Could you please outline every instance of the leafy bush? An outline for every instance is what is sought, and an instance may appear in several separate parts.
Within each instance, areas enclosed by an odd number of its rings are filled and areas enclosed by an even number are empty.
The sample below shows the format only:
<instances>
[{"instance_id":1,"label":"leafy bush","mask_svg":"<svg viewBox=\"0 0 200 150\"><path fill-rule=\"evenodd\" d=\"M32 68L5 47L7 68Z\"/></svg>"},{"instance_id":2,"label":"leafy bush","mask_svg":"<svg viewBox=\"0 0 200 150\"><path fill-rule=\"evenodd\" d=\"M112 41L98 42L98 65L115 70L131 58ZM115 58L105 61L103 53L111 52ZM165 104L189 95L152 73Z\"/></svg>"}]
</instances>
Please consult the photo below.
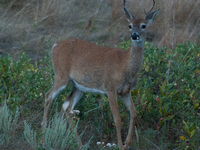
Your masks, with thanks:
<instances>
[{"instance_id":1,"label":"leafy bush","mask_svg":"<svg viewBox=\"0 0 200 150\"><path fill-rule=\"evenodd\" d=\"M173 53L166 54L165 51L166 47L160 50L149 45L145 49L144 63L140 74L140 78L139 83L137 86L138 90L138 102L140 103L137 107L141 118L142 118L150 124L154 125L154 129L159 130L166 138L162 140L174 142L176 138L178 146L182 142L183 138L177 138L186 136L188 137L187 144L185 145L195 149L199 143L196 139L191 139L192 137L198 134L197 129L200 125L199 119L200 115L200 109L199 105L200 99L200 70L199 72L200 64L200 58L199 47L195 44L189 42L186 44L178 44L176 48L173 51ZM184 127L184 122L188 122L192 129L193 134L189 137L187 132ZM169 76L167 75L169 70ZM179 130L182 128L184 130Z\"/></svg>"},{"instance_id":2,"label":"leafy bush","mask_svg":"<svg viewBox=\"0 0 200 150\"><path fill-rule=\"evenodd\" d=\"M36 109L33 107L43 107L43 105L41 105L43 101L46 90L43 90L50 88L52 80L52 74L53 76L52 68L47 67L47 63L49 66L50 62L50 61L49 57L46 57L44 63L41 59L39 63L39 64L36 62L34 65L29 62L31 61L28 57L24 52L21 57L17 62L13 62L11 57L9 55L3 58L0 58L0 102L4 102L5 99L11 110L15 112L17 107L23 108L22 109L22 113L27 116L30 115L32 109ZM37 106L34 105L37 104Z\"/></svg>"}]
</instances>

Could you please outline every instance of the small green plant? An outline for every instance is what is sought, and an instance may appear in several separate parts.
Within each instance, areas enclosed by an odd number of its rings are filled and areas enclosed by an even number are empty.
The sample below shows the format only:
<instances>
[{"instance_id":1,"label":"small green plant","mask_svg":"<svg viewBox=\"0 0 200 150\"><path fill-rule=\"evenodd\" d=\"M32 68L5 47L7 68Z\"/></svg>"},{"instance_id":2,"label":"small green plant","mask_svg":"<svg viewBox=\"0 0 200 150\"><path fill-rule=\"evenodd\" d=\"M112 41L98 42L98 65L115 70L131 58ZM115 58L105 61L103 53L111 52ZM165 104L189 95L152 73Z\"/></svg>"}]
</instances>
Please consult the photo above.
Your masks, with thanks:
<instances>
[{"instance_id":1,"label":"small green plant","mask_svg":"<svg viewBox=\"0 0 200 150\"><path fill-rule=\"evenodd\" d=\"M126 50L128 50L130 46L131 42L131 40L127 41L124 40L124 37L122 37L121 40L121 45L119 46L115 45L116 48L120 48Z\"/></svg>"},{"instance_id":2,"label":"small green plant","mask_svg":"<svg viewBox=\"0 0 200 150\"><path fill-rule=\"evenodd\" d=\"M35 63L35 64L30 63L31 59L29 59L27 54L23 53L18 61L14 62L13 61L10 55L5 56L7 57L1 58L0 56L0 102L2 103L6 98L6 102L10 109L14 112L16 111L17 107L19 107L23 104L23 110L21 113L25 116L29 116L31 113L31 109L29 106L37 104L37 107L43 108L43 103L41 103L44 98L44 95L46 91L43 89L48 89L52 85L48 84L53 81L53 77L52 76L53 72L52 67L47 67L51 62L49 57L45 57L45 61L40 60L40 61Z\"/></svg>"},{"instance_id":3,"label":"small green plant","mask_svg":"<svg viewBox=\"0 0 200 150\"><path fill-rule=\"evenodd\" d=\"M32 148L33 149L40 149L44 148L48 150L53 149L67 149L72 150L79 149L86 150L89 148L89 144L91 139L84 145L80 148L78 146L77 142L77 138L81 138L84 132L82 133L80 137L76 137L75 135L77 131L78 122L74 128L71 127L73 126L67 126L67 121L68 120L64 119L64 115L60 116L59 115L57 112L52 119L50 121L46 129L44 129L44 133L41 135L42 134L37 135L36 131L32 129L31 130L31 125L28 125L26 121L24 121L25 131L24 129L24 134L25 138L29 144ZM41 145L40 142L43 141L43 142Z\"/></svg>"},{"instance_id":4,"label":"small green plant","mask_svg":"<svg viewBox=\"0 0 200 150\"><path fill-rule=\"evenodd\" d=\"M181 148L184 148L185 150L190 149L197 149L195 148L199 149L200 147L199 148L195 145L198 145L198 141L199 143L198 138L199 138L198 135L199 134L198 127L197 128L196 124L188 122L183 121L183 128L185 132L184 135L180 136L179 144Z\"/></svg>"},{"instance_id":5,"label":"small green plant","mask_svg":"<svg viewBox=\"0 0 200 150\"><path fill-rule=\"evenodd\" d=\"M19 113L20 114L18 110L17 110L15 114L10 110L8 108L6 104L2 104L4 105L0 107L0 145L4 145L4 146L9 144L9 143L16 138L14 138L15 130L17 127L17 122L19 117Z\"/></svg>"}]
</instances>

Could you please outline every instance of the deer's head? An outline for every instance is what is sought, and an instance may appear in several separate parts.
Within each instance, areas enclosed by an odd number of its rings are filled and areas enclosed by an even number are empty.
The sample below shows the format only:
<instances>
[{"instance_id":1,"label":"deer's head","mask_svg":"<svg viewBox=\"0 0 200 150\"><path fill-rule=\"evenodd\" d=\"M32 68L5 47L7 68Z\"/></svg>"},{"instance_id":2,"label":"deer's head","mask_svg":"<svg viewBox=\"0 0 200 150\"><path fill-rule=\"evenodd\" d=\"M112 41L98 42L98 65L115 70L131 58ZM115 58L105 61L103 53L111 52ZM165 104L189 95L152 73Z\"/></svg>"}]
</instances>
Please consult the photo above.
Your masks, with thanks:
<instances>
[{"instance_id":1,"label":"deer's head","mask_svg":"<svg viewBox=\"0 0 200 150\"><path fill-rule=\"evenodd\" d=\"M127 19L129 23L129 30L131 33L131 40L135 43L140 44L138 45L143 45L145 41L146 37L146 29L153 21L155 17L159 10L159 9L153 12L150 11L153 9L153 8L155 4L155 0L153 0L153 5L149 11L147 12L145 12L145 16L144 19L139 18L135 18L131 13L126 7L125 4L126 0L124 0L124 12Z\"/></svg>"}]
</instances>

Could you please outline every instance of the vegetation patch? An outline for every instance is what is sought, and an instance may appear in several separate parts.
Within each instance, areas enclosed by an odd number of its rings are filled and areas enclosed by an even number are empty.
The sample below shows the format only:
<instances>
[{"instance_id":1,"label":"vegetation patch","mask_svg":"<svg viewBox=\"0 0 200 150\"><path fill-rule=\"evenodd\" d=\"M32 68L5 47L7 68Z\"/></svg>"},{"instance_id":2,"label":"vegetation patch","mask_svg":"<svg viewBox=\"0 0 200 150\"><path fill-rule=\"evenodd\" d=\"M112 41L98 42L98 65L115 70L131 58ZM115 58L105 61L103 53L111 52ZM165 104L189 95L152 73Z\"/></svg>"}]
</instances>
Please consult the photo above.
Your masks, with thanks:
<instances>
[{"instance_id":1,"label":"vegetation patch","mask_svg":"<svg viewBox=\"0 0 200 150\"><path fill-rule=\"evenodd\" d=\"M200 149L200 120L200 52L200 48L195 44L188 42L189 43L178 44L176 48L169 52L165 48L159 49L145 42L144 57L144 61L143 66L139 74L139 81L136 87L132 90L131 94L138 113L133 141L131 147L133 149ZM49 90L53 83L53 72L50 57L46 56L44 60L41 60L34 64L31 63L29 58L24 52L18 61L14 62L10 55L0 59L0 101L1 105L0 110L0 141L1 147L13 148L12 141L7 138L20 139L17 143L15 140L15 149L27 147L35 149L41 147L40 139L43 137L40 124L42 120L43 113L44 95ZM91 149L106 148L107 143L113 145L117 144L115 126L109 106L107 97L95 94L85 93L80 102L77 104L76 109L80 110L79 118L78 131L83 133L82 139L86 146L89 140ZM54 104L51 108L49 118L50 118L49 125L45 133L45 137L50 143L45 144L47 149L54 147L56 149L62 148L61 145L68 146L67 139L74 144L73 131L70 135L64 118L55 117L61 109L62 105L71 88L69 85L64 92L59 96ZM122 118L122 135L125 139L127 133L129 121L129 112L118 97L118 102L120 114ZM120 48L127 49L131 42L122 40ZM106 143L104 145L97 145L98 141ZM59 138L64 138L66 143ZM75 144L72 149L77 149ZM112 147L112 149L117 149L117 147ZM56 141L61 141L54 143Z\"/></svg>"}]
</instances>

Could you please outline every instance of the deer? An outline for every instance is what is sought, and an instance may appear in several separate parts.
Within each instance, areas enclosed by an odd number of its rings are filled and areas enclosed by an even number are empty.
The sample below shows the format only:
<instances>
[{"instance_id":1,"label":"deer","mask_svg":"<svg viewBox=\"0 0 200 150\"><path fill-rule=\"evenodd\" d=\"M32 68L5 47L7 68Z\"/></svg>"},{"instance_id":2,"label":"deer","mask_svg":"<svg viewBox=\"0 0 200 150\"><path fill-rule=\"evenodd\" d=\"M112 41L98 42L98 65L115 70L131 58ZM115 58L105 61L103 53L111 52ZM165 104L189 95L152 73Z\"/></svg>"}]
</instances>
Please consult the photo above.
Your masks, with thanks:
<instances>
[{"instance_id":1,"label":"deer","mask_svg":"<svg viewBox=\"0 0 200 150\"><path fill-rule=\"evenodd\" d=\"M155 4L155 0L153 0L153 5L149 11L145 12L145 18L135 18L132 14L126 7L126 0L123 1L124 7L124 12L129 24L131 43L129 50L123 50L118 48L106 47L82 40L78 39L68 39L54 44L51 53L52 65L54 69L54 83L52 87L45 95L44 113L43 120L41 124L42 128L45 128L45 124L47 120L49 108L53 100L57 98L63 90L67 87L69 82L71 82L71 92L63 104L62 109L68 118L70 124L72 119L71 115L76 105L82 96L84 92L106 94L108 99L116 128L117 133L118 147L123 150L127 150L131 143L137 114L131 95L131 90L134 88L138 81L138 73L142 66L143 62L144 45L146 36L146 29L153 21L159 9L153 12L151 12ZM117 95L121 96L124 105L126 106L130 113L130 122L127 136L125 142L122 142L121 131L121 119L118 108L117 99ZM81 140L78 145L82 145Z\"/></svg>"}]
</instances>

